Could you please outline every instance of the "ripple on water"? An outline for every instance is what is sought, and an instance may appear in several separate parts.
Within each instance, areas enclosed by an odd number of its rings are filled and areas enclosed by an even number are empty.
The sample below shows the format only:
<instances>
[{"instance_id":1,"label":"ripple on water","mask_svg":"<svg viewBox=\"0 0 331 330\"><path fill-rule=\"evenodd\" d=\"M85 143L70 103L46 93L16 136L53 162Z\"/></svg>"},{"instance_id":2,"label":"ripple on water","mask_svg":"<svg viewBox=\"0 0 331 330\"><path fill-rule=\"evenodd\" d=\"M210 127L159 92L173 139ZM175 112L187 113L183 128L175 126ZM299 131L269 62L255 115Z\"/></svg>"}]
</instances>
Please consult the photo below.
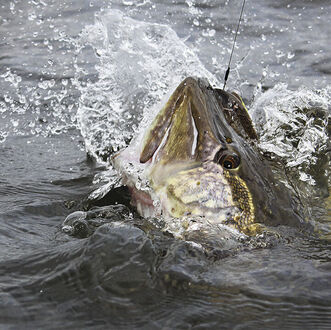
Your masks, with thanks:
<instances>
[{"instance_id":1,"label":"ripple on water","mask_svg":"<svg viewBox=\"0 0 331 330\"><path fill-rule=\"evenodd\" d=\"M57 228L68 212L63 203L68 199L83 199L88 193L95 170L85 168L84 153L75 154L82 147L71 128L80 128L88 151L100 160L106 160L110 153L126 145L138 129L140 119L142 129L158 110L160 99L188 75L207 77L214 85L220 84L204 67L200 58L213 63L223 75L225 57L230 50L236 5L191 1L175 3L139 1L143 9L140 16L151 15L153 22L168 21L168 25L144 22L127 16L127 7L139 14L139 7L132 5L133 1L113 1L112 5L126 8L123 12L105 10L98 12L96 22L86 25L94 19L92 11L79 7L84 2L11 2L2 6L1 19L7 12L12 15L1 26L10 45L2 44L3 56L0 60L6 67L0 74L1 89L5 91L0 98L1 228L1 288L0 297L1 325L6 328L46 328L63 329L86 328L94 329L163 328L286 328L329 329L331 323L330 296L330 245L318 239L311 240L285 228L280 240L268 245L236 241L226 252L202 250L200 245L177 239L139 218L121 219L122 211L109 221L106 216L95 217L93 230L81 239L65 235ZM290 77L295 86L308 73L318 82L328 80L328 43L320 40L328 40L328 2L324 1L299 3L285 7L283 1L271 6L268 1L245 8L253 15L247 15L246 28L241 31L242 41L250 50L238 46L236 54L242 61L234 64L233 76L248 75L251 86L255 84L262 66L272 63L280 72L299 73L299 77ZM281 84L265 92L257 93L250 110L262 137L261 149L272 152L289 166L296 166L306 183L320 185L310 167L316 161L317 170L324 168L319 156L325 152L326 116L330 102L330 89L297 88L294 92ZM111 186L102 188L90 197L98 198L117 184L111 170L95 178L95 184L111 182ZM173 23L182 35L187 34L194 44L192 48L169 27ZM77 38L79 26L77 19L87 26ZM64 30L65 24L75 38L69 39ZM90 1L89 8L100 6L101 1ZM26 136L31 143L21 143L21 136ZM180 28L188 23L189 27L183 33ZM54 149L54 140L62 146ZM325 17L317 24L318 15ZM286 79L279 73L274 77ZM215 49L210 45L219 42ZM39 136L39 143L32 142ZM302 17L296 22L294 16Z\"/></svg>"}]
</instances>

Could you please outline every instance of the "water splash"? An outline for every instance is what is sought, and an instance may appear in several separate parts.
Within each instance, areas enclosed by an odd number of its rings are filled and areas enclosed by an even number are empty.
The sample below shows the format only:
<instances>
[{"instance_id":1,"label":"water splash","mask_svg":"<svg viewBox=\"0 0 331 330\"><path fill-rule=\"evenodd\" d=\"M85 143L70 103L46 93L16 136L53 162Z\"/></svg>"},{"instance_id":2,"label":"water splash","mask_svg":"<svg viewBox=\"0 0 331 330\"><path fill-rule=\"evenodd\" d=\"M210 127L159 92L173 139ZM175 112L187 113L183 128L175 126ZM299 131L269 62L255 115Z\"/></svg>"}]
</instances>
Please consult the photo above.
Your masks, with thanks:
<instances>
[{"instance_id":1,"label":"water splash","mask_svg":"<svg viewBox=\"0 0 331 330\"><path fill-rule=\"evenodd\" d=\"M92 235L97 228L105 224L110 223L115 223L119 225L123 224L125 222L132 222L133 217L130 211L125 206L121 205L109 205L111 206L99 207L95 207L86 212L82 211L76 211L68 215L63 222L61 227L62 231L69 235L79 238L85 238Z\"/></svg>"},{"instance_id":2,"label":"water splash","mask_svg":"<svg viewBox=\"0 0 331 330\"><path fill-rule=\"evenodd\" d=\"M268 153L271 157L280 159L285 166L289 168L298 168L300 172L300 179L314 185L314 180L308 172L318 161L328 148L328 123L330 114L331 94L331 89L327 88L320 90L312 90L306 87L302 87L295 91L289 90L285 84L278 84L274 87L263 93L260 88L256 90L255 100L251 106L250 111L256 127L260 134L260 147L263 152Z\"/></svg>"},{"instance_id":3,"label":"water splash","mask_svg":"<svg viewBox=\"0 0 331 330\"><path fill-rule=\"evenodd\" d=\"M77 115L79 127L84 138L87 151L100 161L106 161L112 153L127 146L133 136L140 136L162 105L162 101L186 76L193 75L207 78L214 86L221 85L199 60L194 51L185 44L169 26L139 21L126 16L123 12L116 10L109 10L98 13L94 24L85 27L76 43L82 50L92 46L97 61L95 78L89 81L76 79L76 85L81 95ZM330 98L330 89L314 90L303 87L295 91L289 90L285 84L277 84L266 92L262 92L262 84L257 84L253 102L249 108L257 129L260 135L260 150L281 161L287 168L294 169L296 178L313 186L317 181L311 169L319 160L322 153L327 149L328 135L327 129ZM116 173L110 168L111 173L101 173L98 179L102 185L90 197L101 197L120 182L116 182ZM135 162L127 161L128 170L135 178L135 182L148 190L148 182L142 179L139 168L134 166ZM276 80L277 76L266 70L264 78ZM77 66L77 76L81 77L84 72L82 67ZM134 142L136 148L139 143L139 137Z\"/></svg>"},{"instance_id":4,"label":"water splash","mask_svg":"<svg viewBox=\"0 0 331 330\"><path fill-rule=\"evenodd\" d=\"M118 174L116 170L111 167L107 168L109 169L103 171L96 174L93 180L93 184L98 186L98 188L92 192L89 196L89 199L94 200L104 197L109 191L113 189L121 186L122 184L121 176Z\"/></svg>"},{"instance_id":5,"label":"water splash","mask_svg":"<svg viewBox=\"0 0 331 330\"><path fill-rule=\"evenodd\" d=\"M109 154L126 146L136 131L140 122L144 115L150 113L152 108L159 104L164 95L177 86L181 80L190 75L202 76L207 78L214 85L219 83L215 77L205 69L195 54L177 35L169 26L139 21L126 16L119 10L108 10L97 15L95 24L86 27L81 36L83 43L92 46L99 62L96 68L98 76L98 80L80 86L81 97L77 117L88 152L100 160L105 160Z\"/></svg>"},{"instance_id":6,"label":"water splash","mask_svg":"<svg viewBox=\"0 0 331 330\"><path fill-rule=\"evenodd\" d=\"M0 129L0 143L4 143L9 135L18 136L22 135L41 136L50 136L63 133L76 126L75 121L75 116L76 108L73 99L73 91L71 79L67 79L57 80L50 77L40 76L36 85L30 85L29 76L25 73L18 73L14 70L10 68L6 68L5 72L0 75L0 86L5 91L3 95L0 99L0 114L1 118Z\"/></svg>"}]
</instances>

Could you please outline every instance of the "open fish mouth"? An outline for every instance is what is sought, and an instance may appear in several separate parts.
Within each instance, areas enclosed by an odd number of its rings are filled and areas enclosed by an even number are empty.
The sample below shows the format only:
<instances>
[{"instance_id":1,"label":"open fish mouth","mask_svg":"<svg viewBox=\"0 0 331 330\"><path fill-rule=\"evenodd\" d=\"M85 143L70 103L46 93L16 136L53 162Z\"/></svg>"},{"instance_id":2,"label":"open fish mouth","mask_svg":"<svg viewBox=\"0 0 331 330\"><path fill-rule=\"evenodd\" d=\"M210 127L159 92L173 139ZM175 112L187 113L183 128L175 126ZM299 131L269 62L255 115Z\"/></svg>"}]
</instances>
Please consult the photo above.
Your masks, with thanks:
<instances>
[{"instance_id":1,"label":"open fish mouth","mask_svg":"<svg viewBox=\"0 0 331 330\"><path fill-rule=\"evenodd\" d=\"M190 217L201 217L212 223L225 224L243 232L250 232L252 227L256 228L256 224L274 224L292 222L288 212L291 208L291 198L275 181L270 170L255 147L255 142L258 138L249 115L240 97L236 94L213 88L205 80L188 77L180 84L157 115L145 134L140 145L131 145L112 158L113 165L122 173L124 182L132 192L132 202L142 216L149 217L161 215L179 219ZM139 175L128 170L128 163L137 165ZM280 209L278 202L285 207L285 213ZM141 177L147 183L143 188L141 184Z\"/></svg>"}]
</instances>

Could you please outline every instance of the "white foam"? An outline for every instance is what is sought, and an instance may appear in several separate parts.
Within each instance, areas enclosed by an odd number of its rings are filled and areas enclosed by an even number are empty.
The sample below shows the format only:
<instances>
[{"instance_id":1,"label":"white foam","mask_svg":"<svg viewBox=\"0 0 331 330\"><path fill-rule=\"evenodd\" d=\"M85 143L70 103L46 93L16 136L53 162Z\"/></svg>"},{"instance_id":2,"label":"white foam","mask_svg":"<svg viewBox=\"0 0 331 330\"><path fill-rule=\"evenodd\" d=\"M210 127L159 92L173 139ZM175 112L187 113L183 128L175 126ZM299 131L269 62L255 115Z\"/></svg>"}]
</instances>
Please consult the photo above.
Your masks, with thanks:
<instances>
[{"instance_id":1,"label":"white foam","mask_svg":"<svg viewBox=\"0 0 331 330\"><path fill-rule=\"evenodd\" d=\"M214 85L220 84L217 80L202 64L194 52L177 35L169 26L153 23L149 23L135 20L116 10L109 10L99 14L94 25L87 26L81 35L81 43L92 46L99 59L99 63L96 67L98 74L97 81L79 87L81 95L77 118L88 151L96 157L110 149L119 150L127 145L127 141L137 132L137 127L143 117L153 118L156 111L160 110L160 102L167 93L172 92L183 79L190 75L205 77Z\"/></svg>"},{"instance_id":2,"label":"white foam","mask_svg":"<svg viewBox=\"0 0 331 330\"><path fill-rule=\"evenodd\" d=\"M331 104L331 88L327 88L320 90L312 90L305 87L302 87L295 91L289 90L285 84L278 84L265 92L258 91L255 100L250 107L250 113L256 127L260 134L260 148L264 151L269 152L282 159L283 163L290 167L309 167L317 162L319 156L327 149L328 135L327 128L330 111L329 105ZM300 175L306 181L307 175Z\"/></svg>"}]
</instances>

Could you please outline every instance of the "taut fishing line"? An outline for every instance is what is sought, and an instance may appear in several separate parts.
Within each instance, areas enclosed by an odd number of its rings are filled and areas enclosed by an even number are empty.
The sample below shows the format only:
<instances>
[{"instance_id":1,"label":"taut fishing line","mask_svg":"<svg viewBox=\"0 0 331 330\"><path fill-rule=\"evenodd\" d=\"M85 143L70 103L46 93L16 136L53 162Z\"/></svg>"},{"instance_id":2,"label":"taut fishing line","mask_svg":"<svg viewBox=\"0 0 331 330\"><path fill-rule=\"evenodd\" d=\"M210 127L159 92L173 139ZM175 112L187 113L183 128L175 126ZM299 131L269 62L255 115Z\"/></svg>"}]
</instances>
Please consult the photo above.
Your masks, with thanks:
<instances>
[{"instance_id":1,"label":"taut fishing line","mask_svg":"<svg viewBox=\"0 0 331 330\"><path fill-rule=\"evenodd\" d=\"M245 4L245 1L247 0L243 0L243 2L239 19L237 26L234 40L230 57L227 69L225 74L223 90L225 90L226 83L228 79L230 71L230 66L234 50L237 37L240 24L242 17Z\"/></svg>"}]
</instances>

